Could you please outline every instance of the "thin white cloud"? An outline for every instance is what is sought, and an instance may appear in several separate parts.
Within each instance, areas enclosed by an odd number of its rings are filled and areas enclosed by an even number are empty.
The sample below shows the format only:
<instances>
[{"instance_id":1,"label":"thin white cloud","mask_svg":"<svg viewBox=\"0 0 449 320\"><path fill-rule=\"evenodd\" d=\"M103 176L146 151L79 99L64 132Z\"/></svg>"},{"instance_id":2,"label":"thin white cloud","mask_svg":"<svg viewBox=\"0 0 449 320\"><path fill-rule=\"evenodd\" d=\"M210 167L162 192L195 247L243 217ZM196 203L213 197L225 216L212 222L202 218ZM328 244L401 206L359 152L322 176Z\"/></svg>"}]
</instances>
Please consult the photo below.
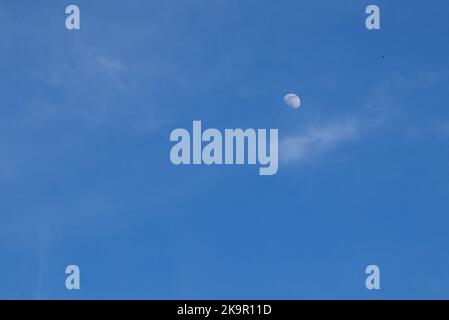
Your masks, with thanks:
<instances>
[{"instance_id":1,"label":"thin white cloud","mask_svg":"<svg viewBox=\"0 0 449 320\"><path fill-rule=\"evenodd\" d=\"M333 150L341 144L353 140L358 137L359 129L358 121L353 120L347 120L323 126L313 126L302 132L296 135L292 135L285 138L280 141L280 158L282 162L289 163L302 163Z\"/></svg>"},{"instance_id":2,"label":"thin white cloud","mask_svg":"<svg viewBox=\"0 0 449 320\"><path fill-rule=\"evenodd\" d=\"M99 56L98 58L97 56L97 61L100 67L104 69L105 72L112 75L119 73L126 70L127 69L123 62L119 60L103 57Z\"/></svg>"},{"instance_id":3,"label":"thin white cloud","mask_svg":"<svg viewBox=\"0 0 449 320\"><path fill-rule=\"evenodd\" d=\"M303 131L286 137L280 140L280 161L292 164L299 164L314 160L323 155L334 150L343 144L347 143L365 135L372 131L384 128L386 125L395 121L401 113L401 109L405 107L401 103L402 96L417 87L421 87L427 84L439 81L446 76L446 73L441 72L435 73L416 74L414 77L407 77L400 75L394 75L390 76L372 88L368 93L366 99L362 103L363 107L358 115L349 120L342 120L325 124L315 125L310 126ZM439 133L449 132L446 126L440 125L438 129ZM416 130L416 124L413 124L413 129ZM412 131L409 127L407 131Z\"/></svg>"}]
</instances>

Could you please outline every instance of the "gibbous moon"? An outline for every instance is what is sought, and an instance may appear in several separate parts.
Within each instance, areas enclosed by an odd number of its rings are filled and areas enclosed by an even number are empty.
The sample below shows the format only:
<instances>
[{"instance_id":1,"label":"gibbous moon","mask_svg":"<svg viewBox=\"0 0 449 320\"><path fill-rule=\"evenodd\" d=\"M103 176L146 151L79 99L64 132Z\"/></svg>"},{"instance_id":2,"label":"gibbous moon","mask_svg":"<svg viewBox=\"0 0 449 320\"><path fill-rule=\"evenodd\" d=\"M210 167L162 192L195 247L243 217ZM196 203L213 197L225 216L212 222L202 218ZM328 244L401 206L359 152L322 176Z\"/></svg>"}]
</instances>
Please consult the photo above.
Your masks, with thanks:
<instances>
[{"instance_id":1,"label":"gibbous moon","mask_svg":"<svg viewBox=\"0 0 449 320\"><path fill-rule=\"evenodd\" d=\"M294 109L298 109L300 106L301 102L299 96L295 94L291 93L288 93L283 99L285 104L290 107Z\"/></svg>"}]
</instances>

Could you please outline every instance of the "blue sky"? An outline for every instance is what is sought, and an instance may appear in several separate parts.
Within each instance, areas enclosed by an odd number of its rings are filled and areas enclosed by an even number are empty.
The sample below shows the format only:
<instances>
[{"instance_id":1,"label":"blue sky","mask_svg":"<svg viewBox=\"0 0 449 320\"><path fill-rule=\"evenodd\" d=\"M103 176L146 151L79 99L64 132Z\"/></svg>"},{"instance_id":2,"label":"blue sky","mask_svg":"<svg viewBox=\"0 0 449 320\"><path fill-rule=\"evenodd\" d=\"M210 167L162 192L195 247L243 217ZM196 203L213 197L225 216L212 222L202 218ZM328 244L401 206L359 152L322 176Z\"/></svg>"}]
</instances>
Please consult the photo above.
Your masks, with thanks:
<instances>
[{"instance_id":1,"label":"blue sky","mask_svg":"<svg viewBox=\"0 0 449 320\"><path fill-rule=\"evenodd\" d=\"M22 1L0 0L0 298L129 299L310 299L449 298L449 116L448 1L430 1L272 1L238 0L214 1ZM277 175L262 177L255 166L173 166L170 161L170 132L176 128L191 128L193 120L201 120L205 128L279 128L280 163ZM381 268L381 291L366 291L364 268L373 263ZM77 3L81 10L81 31L68 31L65 27L65 6ZM381 8L381 31L365 30L365 7L375 3ZM75 264L81 268L81 291L68 291L65 287L65 266ZM297 111L284 106L281 98L290 91L300 94L303 106Z\"/></svg>"}]
</instances>

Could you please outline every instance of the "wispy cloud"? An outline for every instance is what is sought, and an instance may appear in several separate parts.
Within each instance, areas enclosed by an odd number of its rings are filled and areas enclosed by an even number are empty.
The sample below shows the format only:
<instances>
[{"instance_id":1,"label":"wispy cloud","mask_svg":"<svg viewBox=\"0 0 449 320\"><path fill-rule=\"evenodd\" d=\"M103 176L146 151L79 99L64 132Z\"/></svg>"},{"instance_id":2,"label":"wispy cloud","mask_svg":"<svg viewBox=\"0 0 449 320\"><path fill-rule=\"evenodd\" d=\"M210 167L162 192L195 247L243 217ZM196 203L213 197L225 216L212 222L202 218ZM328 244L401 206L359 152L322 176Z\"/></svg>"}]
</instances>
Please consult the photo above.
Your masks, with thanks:
<instances>
[{"instance_id":1,"label":"wispy cloud","mask_svg":"<svg viewBox=\"0 0 449 320\"><path fill-rule=\"evenodd\" d=\"M348 142L359 140L369 133L387 128L389 124L394 123L396 128L404 135L408 136L422 134L426 132L443 136L449 136L449 127L448 122L440 121L433 121L424 125L423 121L407 123L398 120L406 107L403 102L404 96L417 89L422 89L447 79L449 73L441 70L437 72L426 71L408 76L397 74L391 75L372 87L358 109L358 113L349 119L336 120L322 124L308 124L306 128L296 134L284 137L280 142L280 161L292 164L299 164L314 160ZM424 126L428 130L423 130Z\"/></svg>"},{"instance_id":2,"label":"wispy cloud","mask_svg":"<svg viewBox=\"0 0 449 320\"><path fill-rule=\"evenodd\" d=\"M123 62L118 60L111 59L104 57L99 56L101 57L97 57L97 61L100 66L108 73L112 75L116 74L127 69Z\"/></svg>"},{"instance_id":3,"label":"wispy cloud","mask_svg":"<svg viewBox=\"0 0 449 320\"><path fill-rule=\"evenodd\" d=\"M77 87L94 87L107 85L114 89L126 90L122 77L129 69L124 60L104 53L98 53L95 48L86 44L80 40L74 42L73 49L69 58L59 56L60 52L56 53L59 58L49 64L47 68L43 70L39 68L33 71L34 75L45 83L55 87L61 87L69 85L73 88L72 84L76 81Z\"/></svg>"},{"instance_id":4,"label":"wispy cloud","mask_svg":"<svg viewBox=\"0 0 449 320\"><path fill-rule=\"evenodd\" d=\"M356 114L346 117L334 120L328 120L323 123L310 123L305 125L304 129L294 134L282 138L280 142L280 161L289 164L301 164L318 159L320 157L336 149L342 145L356 140L363 137L368 132L382 127L396 116L399 110L397 100L397 92L402 91L406 86L406 82L401 76L392 76L379 83L370 90L364 101L361 101L360 108L357 108Z\"/></svg>"},{"instance_id":5,"label":"wispy cloud","mask_svg":"<svg viewBox=\"0 0 449 320\"><path fill-rule=\"evenodd\" d=\"M299 134L289 136L281 140L280 145L280 158L282 162L289 163L301 163L315 158L334 149L343 143L356 139L359 132L359 126L357 120L344 120L346 121L337 122L326 125L318 126L312 126Z\"/></svg>"}]
</instances>

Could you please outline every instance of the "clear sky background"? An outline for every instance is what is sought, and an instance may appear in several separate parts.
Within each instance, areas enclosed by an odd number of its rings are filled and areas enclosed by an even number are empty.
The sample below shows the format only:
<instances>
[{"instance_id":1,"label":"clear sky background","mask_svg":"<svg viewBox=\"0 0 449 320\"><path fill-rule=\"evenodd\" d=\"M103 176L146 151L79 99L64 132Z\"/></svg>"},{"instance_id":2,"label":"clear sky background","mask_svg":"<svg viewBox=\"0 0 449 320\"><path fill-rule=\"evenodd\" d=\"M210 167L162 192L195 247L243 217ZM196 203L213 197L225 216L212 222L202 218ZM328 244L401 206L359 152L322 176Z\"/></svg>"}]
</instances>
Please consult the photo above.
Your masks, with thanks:
<instances>
[{"instance_id":1,"label":"clear sky background","mask_svg":"<svg viewBox=\"0 0 449 320\"><path fill-rule=\"evenodd\" d=\"M352 298L449 298L449 42L449 1L337 1L175 0L147 1L30 1L0 0L0 298L103 298L146 299L257 298L273 299ZM170 132L177 127L190 129L194 120L201 120L205 128L279 128L280 164L277 176L259 176L257 166L173 166L170 161ZM71 3L81 6L81 31L68 31L65 27L65 7ZM76 263L81 269L81 291L68 291L65 287L65 266ZM376 3L381 9L381 31L368 31L365 27L365 7ZM381 267L381 291L365 290L365 266L372 264ZM302 107L296 111L283 105L282 97L291 91L301 95Z\"/></svg>"}]
</instances>

